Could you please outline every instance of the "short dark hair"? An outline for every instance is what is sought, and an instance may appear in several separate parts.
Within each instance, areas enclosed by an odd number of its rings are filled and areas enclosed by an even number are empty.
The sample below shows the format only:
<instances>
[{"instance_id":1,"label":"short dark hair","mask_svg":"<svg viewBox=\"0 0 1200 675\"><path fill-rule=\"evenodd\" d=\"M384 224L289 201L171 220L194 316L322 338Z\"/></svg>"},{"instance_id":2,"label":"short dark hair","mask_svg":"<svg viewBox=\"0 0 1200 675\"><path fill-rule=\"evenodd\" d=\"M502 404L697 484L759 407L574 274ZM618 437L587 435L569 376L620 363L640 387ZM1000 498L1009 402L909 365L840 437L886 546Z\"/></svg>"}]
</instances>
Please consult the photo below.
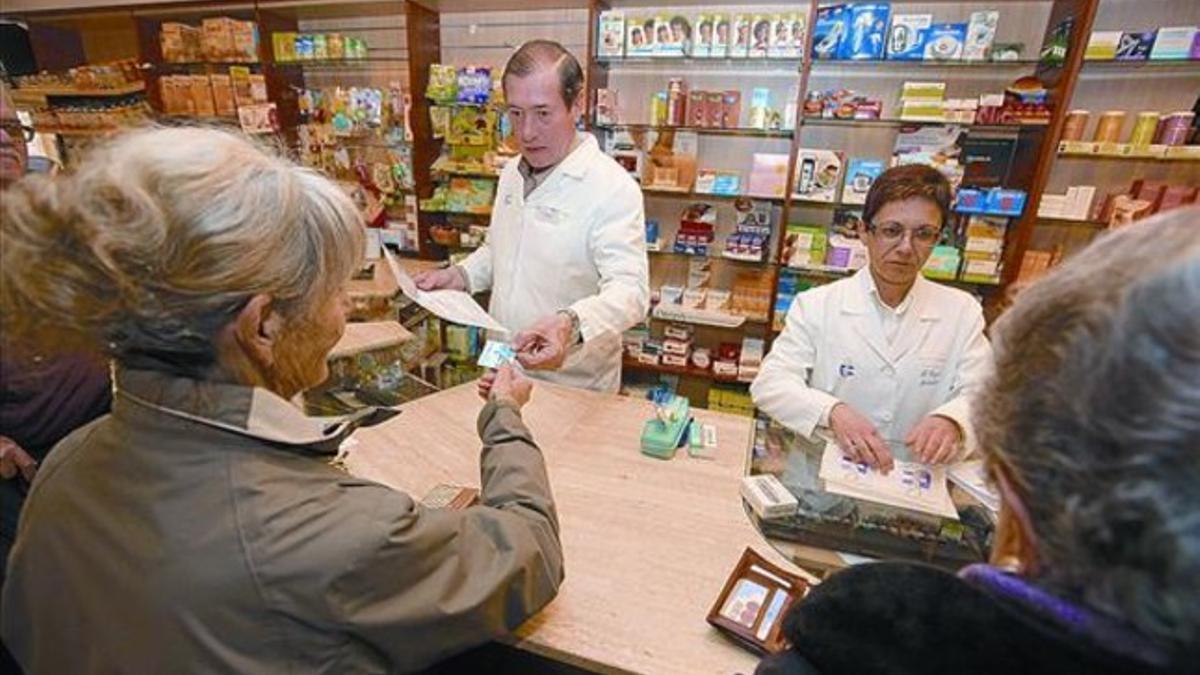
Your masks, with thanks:
<instances>
[{"instance_id":1,"label":"short dark hair","mask_svg":"<svg viewBox=\"0 0 1200 675\"><path fill-rule=\"evenodd\" d=\"M942 173L933 167L920 164L893 167L883 172L872 185L866 197L863 215L864 223L873 224L875 215L887 204L896 201L902 201L916 197L927 199L938 207L942 217L942 227L950 222L951 186Z\"/></svg>"},{"instance_id":2,"label":"short dark hair","mask_svg":"<svg viewBox=\"0 0 1200 675\"><path fill-rule=\"evenodd\" d=\"M505 67L502 78L502 84L506 83L509 77L526 77L541 67L555 67L558 74L562 98L569 109L574 104L583 89L584 73L577 59L562 45L555 41L538 39L526 42L511 56Z\"/></svg>"}]
</instances>

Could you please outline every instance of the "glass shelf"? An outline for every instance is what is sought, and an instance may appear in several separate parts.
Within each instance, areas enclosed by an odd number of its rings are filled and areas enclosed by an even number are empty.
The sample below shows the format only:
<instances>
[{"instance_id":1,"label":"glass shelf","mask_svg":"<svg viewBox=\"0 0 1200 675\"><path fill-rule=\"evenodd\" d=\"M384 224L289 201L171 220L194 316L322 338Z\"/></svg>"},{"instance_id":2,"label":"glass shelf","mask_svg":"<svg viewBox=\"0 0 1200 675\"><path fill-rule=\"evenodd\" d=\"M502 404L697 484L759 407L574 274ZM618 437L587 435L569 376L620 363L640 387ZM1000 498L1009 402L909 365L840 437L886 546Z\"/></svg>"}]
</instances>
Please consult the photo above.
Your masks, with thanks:
<instances>
[{"instance_id":1,"label":"glass shelf","mask_svg":"<svg viewBox=\"0 0 1200 675\"><path fill-rule=\"evenodd\" d=\"M748 199L754 201L766 201L774 203L782 203L785 199L779 196L751 195L747 194L727 195L697 192L688 190L679 190L651 187L643 187L642 191L646 196L669 198L690 199L700 201L734 201L740 199Z\"/></svg>"},{"instance_id":2,"label":"glass shelf","mask_svg":"<svg viewBox=\"0 0 1200 675\"><path fill-rule=\"evenodd\" d=\"M1083 70L1103 71L1152 69L1157 70L1180 70L1200 72L1200 59L1174 59L1152 60L1127 60L1104 59L1100 60L1083 60Z\"/></svg>"},{"instance_id":3,"label":"glass shelf","mask_svg":"<svg viewBox=\"0 0 1200 675\"><path fill-rule=\"evenodd\" d=\"M980 124L949 121L911 120L892 118L868 119L849 119L814 117L803 117L802 126L841 126L857 128L899 128L909 126L960 126L982 131L1041 131L1046 129L1049 125L1039 124Z\"/></svg>"},{"instance_id":4,"label":"glass shelf","mask_svg":"<svg viewBox=\"0 0 1200 675\"><path fill-rule=\"evenodd\" d=\"M693 132L703 135L762 138L772 138L791 139L795 132L789 130L767 130L755 128L729 128L686 126L656 125L643 124L615 124L611 125L594 125L594 129L610 131L625 129L643 131L668 131Z\"/></svg>"},{"instance_id":5,"label":"glass shelf","mask_svg":"<svg viewBox=\"0 0 1200 675\"><path fill-rule=\"evenodd\" d=\"M597 66L613 70L646 71L652 72L661 70L669 72L676 72L682 68L686 70L711 69L727 74L739 70L745 70L759 76L766 75L775 75L798 76L803 65L803 60L798 58L780 59L669 57L636 56L628 57L608 57L598 56L593 60Z\"/></svg>"},{"instance_id":6,"label":"glass shelf","mask_svg":"<svg viewBox=\"0 0 1200 675\"><path fill-rule=\"evenodd\" d=\"M1049 217L1038 216L1036 219L1039 225L1043 225L1061 227L1075 227L1095 229L1107 229L1109 224L1105 222L1096 220Z\"/></svg>"},{"instance_id":7,"label":"glass shelf","mask_svg":"<svg viewBox=\"0 0 1200 675\"><path fill-rule=\"evenodd\" d=\"M993 61L960 61L912 60L858 60L826 59L828 60L813 60L812 71L816 71L846 67L857 68L881 68L907 70L911 68L932 69L952 68L957 69L1006 69L1029 68L1037 65L1040 61L1028 59Z\"/></svg>"}]
</instances>

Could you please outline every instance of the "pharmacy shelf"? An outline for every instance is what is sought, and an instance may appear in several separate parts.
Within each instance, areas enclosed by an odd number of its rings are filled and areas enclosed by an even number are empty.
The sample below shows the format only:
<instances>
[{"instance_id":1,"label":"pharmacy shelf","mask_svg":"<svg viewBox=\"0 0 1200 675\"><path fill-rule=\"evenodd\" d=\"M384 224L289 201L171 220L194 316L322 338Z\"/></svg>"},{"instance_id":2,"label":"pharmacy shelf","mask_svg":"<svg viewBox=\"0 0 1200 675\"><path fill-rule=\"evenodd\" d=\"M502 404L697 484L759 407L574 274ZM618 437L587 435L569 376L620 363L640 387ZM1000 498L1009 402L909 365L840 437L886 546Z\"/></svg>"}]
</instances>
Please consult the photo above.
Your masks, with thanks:
<instances>
[{"instance_id":1,"label":"pharmacy shelf","mask_svg":"<svg viewBox=\"0 0 1200 675\"><path fill-rule=\"evenodd\" d=\"M1195 163L1200 162L1200 156L1184 157L1156 156L1136 156L1102 153L1080 152L1059 152L1057 156L1061 159L1082 160L1155 163Z\"/></svg>"},{"instance_id":2,"label":"pharmacy shelf","mask_svg":"<svg viewBox=\"0 0 1200 675\"><path fill-rule=\"evenodd\" d=\"M688 68L725 70L742 68L766 71L775 71L798 74L803 66L803 60L798 58L765 59L759 58L726 58L630 56L620 57L597 56L593 61L599 66L611 69L650 70L661 68Z\"/></svg>"},{"instance_id":3,"label":"pharmacy shelf","mask_svg":"<svg viewBox=\"0 0 1200 675\"><path fill-rule=\"evenodd\" d=\"M1141 70L1145 69L1152 70L1171 70L1194 71L1200 74L1200 59L1131 60L1118 60L1114 59L1092 60L1084 59L1083 66L1084 71L1108 71Z\"/></svg>"},{"instance_id":4,"label":"pharmacy shelf","mask_svg":"<svg viewBox=\"0 0 1200 675\"><path fill-rule=\"evenodd\" d=\"M37 127L36 130L38 134L50 134L69 137L98 137L107 136L116 133L123 129L118 127L101 129L77 129L46 127Z\"/></svg>"},{"instance_id":5,"label":"pharmacy shelf","mask_svg":"<svg viewBox=\"0 0 1200 675\"><path fill-rule=\"evenodd\" d=\"M729 128L707 127L680 125L622 124L603 125L597 124L592 128L610 132L618 130L649 131L663 132L667 131L684 132L694 132L701 135L740 137L790 139L795 133L791 130L772 130L753 128Z\"/></svg>"},{"instance_id":6,"label":"pharmacy shelf","mask_svg":"<svg viewBox=\"0 0 1200 675\"><path fill-rule=\"evenodd\" d=\"M141 68L145 70L151 69L162 70L185 69L193 69L205 67L210 67L223 68L244 66L245 67L257 67L263 65L261 61L223 62L195 61L197 62L164 62L143 64Z\"/></svg>"},{"instance_id":7,"label":"pharmacy shelf","mask_svg":"<svg viewBox=\"0 0 1200 675\"><path fill-rule=\"evenodd\" d=\"M815 117L806 116L801 119L804 126L838 126L854 128L901 128L909 126L959 126L981 131L1041 131L1046 129L1047 125L1043 124L980 124L942 120L914 120L895 118L863 119L850 119Z\"/></svg>"},{"instance_id":8,"label":"pharmacy shelf","mask_svg":"<svg viewBox=\"0 0 1200 675\"><path fill-rule=\"evenodd\" d=\"M755 201L766 201L776 203L784 202L784 197L742 194L738 195L724 195L657 187L642 187L643 193L648 196L668 198L687 199L693 199L699 201L735 201L739 199L749 199Z\"/></svg>"},{"instance_id":9,"label":"pharmacy shelf","mask_svg":"<svg viewBox=\"0 0 1200 675\"><path fill-rule=\"evenodd\" d=\"M391 63L400 64L408 63L409 59L405 57L365 57L367 58L283 61L276 61L272 64L277 67L305 67L328 68L365 68L375 64L387 64Z\"/></svg>"},{"instance_id":10,"label":"pharmacy shelf","mask_svg":"<svg viewBox=\"0 0 1200 675\"><path fill-rule=\"evenodd\" d=\"M663 321L686 323L721 328L737 328L746 323L765 324L769 321L766 317L748 317L729 313L707 310L687 309L680 307L669 307L660 303L651 310L651 318Z\"/></svg>"},{"instance_id":11,"label":"pharmacy shelf","mask_svg":"<svg viewBox=\"0 0 1200 675\"><path fill-rule=\"evenodd\" d=\"M750 382L744 382L732 377L719 377L713 374L710 369L703 369L693 366L681 367L658 364L650 364L641 362L626 355L623 359L623 368L630 371L660 374L675 375L699 378L722 384L731 384L749 386Z\"/></svg>"},{"instance_id":12,"label":"pharmacy shelf","mask_svg":"<svg viewBox=\"0 0 1200 675\"><path fill-rule=\"evenodd\" d=\"M458 211L444 210L434 210L418 207L421 213L451 217L482 218L491 218L491 209L486 212Z\"/></svg>"},{"instance_id":13,"label":"pharmacy shelf","mask_svg":"<svg viewBox=\"0 0 1200 675\"><path fill-rule=\"evenodd\" d=\"M25 96L68 97L122 97L144 92L146 88L145 82L139 82L120 87L106 88L45 87L34 86L30 87L23 87L14 90L14 94Z\"/></svg>"},{"instance_id":14,"label":"pharmacy shelf","mask_svg":"<svg viewBox=\"0 0 1200 675\"><path fill-rule=\"evenodd\" d=\"M826 277L845 277L854 274L857 270L836 267L811 265L809 266L800 266L786 265L781 268L788 272L800 275L814 275Z\"/></svg>"},{"instance_id":15,"label":"pharmacy shelf","mask_svg":"<svg viewBox=\"0 0 1200 675\"><path fill-rule=\"evenodd\" d=\"M1109 224L1103 221L1087 219L1057 218L1053 217L1038 216L1037 221L1039 225L1045 225L1061 227L1075 227L1095 229L1107 229Z\"/></svg>"},{"instance_id":16,"label":"pharmacy shelf","mask_svg":"<svg viewBox=\"0 0 1200 675\"><path fill-rule=\"evenodd\" d=\"M701 259L711 261L724 261L735 264L756 267L768 267L777 264L770 261L746 259L723 255L725 254L705 255L683 253L671 250L655 250L647 249L647 253L651 256L664 257L673 257L693 259Z\"/></svg>"},{"instance_id":17,"label":"pharmacy shelf","mask_svg":"<svg viewBox=\"0 0 1200 675\"><path fill-rule=\"evenodd\" d=\"M500 176L499 172L488 172L483 170L477 171L437 168L431 168L431 173L438 177L456 177L497 180Z\"/></svg>"},{"instance_id":18,"label":"pharmacy shelf","mask_svg":"<svg viewBox=\"0 0 1200 675\"><path fill-rule=\"evenodd\" d=\"M825 60L814 60L812 64L812 72L831 69L849 67L878 68L887 68L901 70L908 70L913 68L926 69L946 69L944 68L991 70L1001 69L1008 70L1035 66L1040 62L1030 59L1002 60L995 61L987 60L973 61L901 60L856 60L829 59Z\"/></svg>"}]
</instances>

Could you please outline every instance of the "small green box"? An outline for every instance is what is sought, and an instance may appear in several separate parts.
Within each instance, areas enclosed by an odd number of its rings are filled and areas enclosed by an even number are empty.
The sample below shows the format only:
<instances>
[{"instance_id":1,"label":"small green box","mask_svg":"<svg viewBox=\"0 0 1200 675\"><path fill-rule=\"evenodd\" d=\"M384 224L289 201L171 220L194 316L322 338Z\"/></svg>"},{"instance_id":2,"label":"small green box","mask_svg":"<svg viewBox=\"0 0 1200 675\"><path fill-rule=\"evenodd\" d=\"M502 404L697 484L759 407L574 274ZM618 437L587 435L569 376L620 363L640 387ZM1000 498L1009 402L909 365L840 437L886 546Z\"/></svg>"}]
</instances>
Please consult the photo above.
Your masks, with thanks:
<instances>
[{"instance_id":1,"label":"small green box","mask_svg":"<svg viewBox=\"0 0 1200 675\"><path fill-rule=\"evenodd\" d=\"M690 420L688 399L677 395L664 407L666 420L656 418L647 421L644 425L641 437L641 450L643 454L662 459L672 459L687 429Z\"/></svg>"}]
</instances>

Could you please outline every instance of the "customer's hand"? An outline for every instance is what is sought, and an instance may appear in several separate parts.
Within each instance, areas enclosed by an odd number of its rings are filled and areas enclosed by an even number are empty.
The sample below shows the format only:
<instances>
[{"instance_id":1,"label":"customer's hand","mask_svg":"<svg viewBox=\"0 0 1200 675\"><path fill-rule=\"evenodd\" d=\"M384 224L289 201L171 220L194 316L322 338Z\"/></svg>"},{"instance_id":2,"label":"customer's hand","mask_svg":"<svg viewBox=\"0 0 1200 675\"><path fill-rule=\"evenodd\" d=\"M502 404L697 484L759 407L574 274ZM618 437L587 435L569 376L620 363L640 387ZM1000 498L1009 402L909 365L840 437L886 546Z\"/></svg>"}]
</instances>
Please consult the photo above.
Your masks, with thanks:
<instances>
[{"instance_id":1,"label":"customer's hand","mask_svg":"<svg viewBox=\"0 0 1200 675\"><path fill-rule=\"evenodd\" d=\"M571 334L571 319L563 313L555 313L536 322L526 330L518 333L513 340L513 347L522 366L532 370L556 370L562 366L567 356Z\"/></svg>"},{"instance_id":2,"label":"customer's hand","mask_svg":"<svg viewBox=\"0 0 1200 675\"><path fill-rule=\"evenodd\" d=\"M452 290L467 291L466 277L459 267L451 265L450 267L422 272L414 276L414 281L420 290L427 291L447 289Z\"/></svg>"},{"instance_id":3,"label":"customer's hand","mask_svg":"<svg viewBox=\"0 0 1200 675\"><path fill-rule=\"evenodd\" d=\"M886 474L895 466L891 451L870 420L846 403L838 402L830 412L830 425L837 443L844 453L853 460L875 468Z\"/></svg>"},{"instance_id":4,"label":"customer's hand","mask_svg":"<svg viewBox=\"0 0 1200 675\"><path fill-rule=\"evenodd\" d=\"M14 478L19 474L27 481L32 482L37 471L38 462L14 441L8 437L0 436L0 478L6 480Z\"/></svg>"},{"instance_id":5,"label":"customer's hand","mask_svg":"<svg viewBox=\"0 0 1200 675\"><path fill-rule=\"evenodd\" d=\"M961 449L962 433L957 423L946 417L938 415L929 415L916 424L906 437L905 442L922 463L937 464L946 463L957 459Z\"/></svg>"},{"instance_id":6,"label":"customer's hand","mask_svg":"<svg viewBox=\"0 0 1200 675\"><path fill-rule=\"evenodd\" d=\"M496 370L490 372L481 379L479 387L480 393L484 394L484 381L488 380L486 398L496 402L505 403L514 407L519 410L530 400L532 389L532 384L529 379L516 370L510 365L505 365Z\"/></svg>"}]
</instances>

